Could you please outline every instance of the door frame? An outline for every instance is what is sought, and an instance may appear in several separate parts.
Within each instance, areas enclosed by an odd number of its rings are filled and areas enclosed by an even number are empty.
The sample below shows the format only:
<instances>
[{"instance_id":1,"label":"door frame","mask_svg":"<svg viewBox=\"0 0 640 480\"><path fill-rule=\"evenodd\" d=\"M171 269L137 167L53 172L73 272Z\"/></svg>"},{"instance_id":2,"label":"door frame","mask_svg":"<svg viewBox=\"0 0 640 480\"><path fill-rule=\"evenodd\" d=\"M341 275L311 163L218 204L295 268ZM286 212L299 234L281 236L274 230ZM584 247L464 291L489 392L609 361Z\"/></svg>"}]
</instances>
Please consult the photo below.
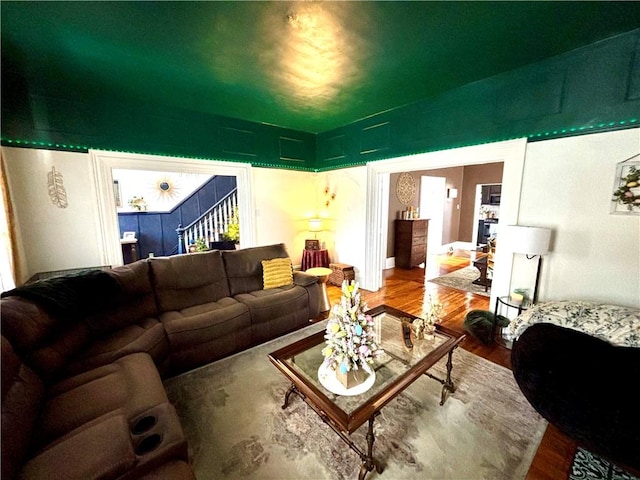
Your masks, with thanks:
<instances>
[{"instance_id":1,"label":"door frame","mask_svg":"<svg viewBox=\"0 0 640 480\"><path fill-rule=\"evenodd\" d=\"M101 229L101 249L105 265L120 265L124 264L120 240L120 233L113 184L112 169L128 169L185 173L199 173L211 175L220 175L235 176L237 184L239 217L243 247L252 247L256 244L255 211L253 202L252 177L252 166L246 163L195 159L95 150L89 150L93 170L94 186L98 203L98 212Z\"/></svg>"},{"instance_id":2,"label":"door frame","mask_svg":"<svg viewBox=\"0 0 640 480\"><path fill-rule=\"evenodd\" d=\"M429 217L429 226L427 238L427 250L434 254L434 236L440 236L436 246L438 253L442 253L444 226L444 212L446 193L446 178L440 176L420 175L420 197L419 201L420 213L420 218L426 218L427 211L423 202L425 199L425 189L426 183L438 184L437 193L440 195L434 195L430 198L435 198L438 203L438 207L435 220L433 216ZM440 228L430 228L436 226Z\"/></svg>"},{"instance_id":3,"label":"door frame","mask_svg":"<svg viewBox=\"0 0 640 480\"><path fill-rule=\"evenodd\" d=\"M362 277L362 288L372 291L378 291L383 283L382 272L386 264L388 211L389 201L388 193L391 173L454 167L500 162L504 163L502 183L503 187L501 202L501 222L504 226L517 224L520 210L520 197L524 167L527 138L513 140L407 156L367 163L367 193L365 251L366 265ZM498 292L502 295L508 293L513 265L513 256L508 253L506 248L497 248L496 253L491 300L493 305Z\"/></svg>"}]
</instances>

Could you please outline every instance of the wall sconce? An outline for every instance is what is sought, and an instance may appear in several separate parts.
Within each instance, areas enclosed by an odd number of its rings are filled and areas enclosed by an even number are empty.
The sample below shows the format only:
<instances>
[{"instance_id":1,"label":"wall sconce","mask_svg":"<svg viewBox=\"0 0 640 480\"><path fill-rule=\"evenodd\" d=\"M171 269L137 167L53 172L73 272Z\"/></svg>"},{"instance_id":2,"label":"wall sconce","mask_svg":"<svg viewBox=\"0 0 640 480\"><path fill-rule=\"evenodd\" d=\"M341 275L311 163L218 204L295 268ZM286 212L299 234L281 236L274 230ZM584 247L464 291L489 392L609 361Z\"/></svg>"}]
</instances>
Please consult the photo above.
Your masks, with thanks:
<instances>
[{"instance_id":1,"label":"wall sconce","mask_svg":"<svg viewBox=\"0 0 640 480\"><path fill-rule=\"evenodd\" d=\"M447 190L447 198L453 199L458 197L458 190L455 188L450 188L448 189Z\"/></svg>"}]
</instances>

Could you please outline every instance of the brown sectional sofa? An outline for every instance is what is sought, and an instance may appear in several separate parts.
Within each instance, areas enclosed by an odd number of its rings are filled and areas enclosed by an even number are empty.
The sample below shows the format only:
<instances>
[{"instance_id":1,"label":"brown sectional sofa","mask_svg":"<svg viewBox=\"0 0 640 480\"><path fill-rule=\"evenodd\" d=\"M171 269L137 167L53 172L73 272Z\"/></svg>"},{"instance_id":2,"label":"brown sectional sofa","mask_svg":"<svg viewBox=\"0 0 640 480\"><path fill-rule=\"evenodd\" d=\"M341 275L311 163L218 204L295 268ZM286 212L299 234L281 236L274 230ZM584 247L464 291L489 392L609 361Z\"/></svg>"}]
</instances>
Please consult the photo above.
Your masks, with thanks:
<instances>
[{"instance_id":1,"label":"brown sectional sofa","mask_svg":"<svg viewBox=\"0 0 640 480\"><path fill-rule=\"evenodd\" d=\"M192 479L194 475L188 463L187 444L176 414L165 393L161 378L192 369L304 326L319 314L320 292L316 277L293 271L294 284L263 290L261 260L289 257L283 244L232 251L217 251L147 259L113 269L50 279L3 294L0 304L2 332L2 478L126 479L133 478Z\"/></svg>"}]
</instances>

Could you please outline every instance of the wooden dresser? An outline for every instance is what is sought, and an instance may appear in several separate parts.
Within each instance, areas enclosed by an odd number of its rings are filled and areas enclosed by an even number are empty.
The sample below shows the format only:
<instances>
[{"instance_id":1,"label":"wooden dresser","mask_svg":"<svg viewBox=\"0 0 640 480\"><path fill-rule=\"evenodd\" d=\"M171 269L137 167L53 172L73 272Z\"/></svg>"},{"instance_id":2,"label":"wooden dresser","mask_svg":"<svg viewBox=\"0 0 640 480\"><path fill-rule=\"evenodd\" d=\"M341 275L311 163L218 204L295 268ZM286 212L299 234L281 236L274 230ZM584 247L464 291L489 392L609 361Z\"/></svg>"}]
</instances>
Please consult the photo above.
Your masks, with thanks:
<instances>
[{"instance_id":1,"label":"wooden dresser","mask_svg":"<svg viewBox=\"0 0 640 480\"><path fill-rule=\"evenodd\" d=\"M394 251L395 257L395 266L399 268L411 269L412 268L426 262L426 258L428 223L428 219L402 220L395 220L395 247Z\"/></svg>"}]
</instances>

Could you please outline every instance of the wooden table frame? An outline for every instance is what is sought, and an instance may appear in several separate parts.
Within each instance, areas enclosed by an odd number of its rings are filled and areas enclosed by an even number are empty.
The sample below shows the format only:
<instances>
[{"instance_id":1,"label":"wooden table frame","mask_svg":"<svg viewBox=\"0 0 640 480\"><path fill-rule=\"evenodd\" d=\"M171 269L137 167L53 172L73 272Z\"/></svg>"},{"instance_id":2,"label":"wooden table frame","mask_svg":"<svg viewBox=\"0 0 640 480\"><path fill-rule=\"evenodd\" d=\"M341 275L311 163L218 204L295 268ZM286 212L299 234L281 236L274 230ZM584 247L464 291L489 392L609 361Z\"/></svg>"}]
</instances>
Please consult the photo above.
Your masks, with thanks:
<instances>
[{"instance_id":1,"label":"wooden table frame","mask_svg":"<svg viewBox=\"0 0 640 480\"><path fill-rule=\"evenodd\" d=\"M324 330L309 336L269 354L269 360L293 383L285 395L283 409L287 408L291 396L294 392L319 415L323 422L330 426L351 449L358 454L363 463L358 478L362 480L374 468L380 474L384 468L373 456L373 446L375 441L374 428L374 420L382 408L410 385L423 375L436 380L443 385L441 395L440 405L444 404L448 393L454 393L456 388L451 378L453 352L465 338L464 334L449 329L438 324L435 328L448 339L419 361L407 371L400 375L385 388L355 409L352 413L348 414L339 407L317 387L302 376L288 364L286 360L324 342ZM367 452L361 451L348 436L368 421L367 437ZM417 317L382 304L366 313L375 316L386 312L396 317L406 317L412 320ZM446 379L441 379L427 372L432 366L445 356L448 355Z\"/></svg>"}]
</instances>

